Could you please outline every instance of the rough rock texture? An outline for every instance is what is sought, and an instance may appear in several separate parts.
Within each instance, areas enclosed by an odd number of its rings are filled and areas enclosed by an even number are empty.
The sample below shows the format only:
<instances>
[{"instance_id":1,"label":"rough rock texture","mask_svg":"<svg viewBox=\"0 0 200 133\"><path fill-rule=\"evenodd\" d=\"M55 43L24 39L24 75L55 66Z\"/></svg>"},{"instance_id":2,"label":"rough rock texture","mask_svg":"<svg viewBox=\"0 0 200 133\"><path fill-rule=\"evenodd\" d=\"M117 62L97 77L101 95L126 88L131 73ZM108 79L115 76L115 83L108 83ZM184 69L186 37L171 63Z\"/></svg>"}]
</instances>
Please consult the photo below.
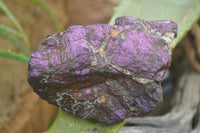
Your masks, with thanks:
<instances>
[{"instance_id":1,"label":"rough rock texture","mask_svg":"<svg viewBox=\"0 0 200 133\"><path fill-rule=\"evenodd\" d=\"M121 17L115 20L117 21L115 25L100 24L87 26L70 26L67 30L48 36L42 46L35 50L32 54L29 64L29 75L28 80L33 89L41 98L46 100L50 103L56 105L69 112L84 119L95 119L103 123L110 124L120 121L131 116L136 116L144 114L150 111L162 102L162 90L160 83L171 61L168 45L176 35L177 30L177 26L174 22L168 21L146 22L146 21L129 17Z\"/></svg>"},{"instance_id":2,"label":"rough rock texture","mask_svg":"<svg viewBox=\"0 0 200 133\"><path fill-rule=\"evenodd\" d=\"M131 117L126 120L126 124L120 129L119 133L200 133L200 74L193 69L191 65L187 59L186 53L184 49L188 42L186 41L189 36L187 35L173 51L172 64L172 69L175 75L176 85L172 89L171 95L165 99L163 105L165 105L169 100L171 104L170 110L164 114L159 114L155 116L137 117ZM192 42L195 39L191 37Z\"/></svg>"}]
</instances>

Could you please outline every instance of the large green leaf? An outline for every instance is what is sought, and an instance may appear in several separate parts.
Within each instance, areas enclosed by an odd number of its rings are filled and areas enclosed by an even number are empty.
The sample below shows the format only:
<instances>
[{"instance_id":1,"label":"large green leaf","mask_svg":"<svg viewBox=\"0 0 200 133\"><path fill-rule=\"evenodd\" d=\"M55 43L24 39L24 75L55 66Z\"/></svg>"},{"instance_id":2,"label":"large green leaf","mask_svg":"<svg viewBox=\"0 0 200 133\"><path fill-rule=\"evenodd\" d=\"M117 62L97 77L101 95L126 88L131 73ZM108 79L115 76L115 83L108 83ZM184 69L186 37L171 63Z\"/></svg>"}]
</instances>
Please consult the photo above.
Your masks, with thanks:
<instances>
[{"instance_id":1,"label":"large green leaf","mask_svg":"<svg viewBox=\"0 0 200 133\"><path fill-rule=\"evenodd\" d=\"M178 34L177 39L174 40L171 45L171 48L174 48L178 42L182 39L187 32L198 19L199 19L200 15L200 0L179 0L181 1L175 0L122 0L121 4L116 8L114 14L109 23L110 24L114 24L114 20L118 17L123 16L130 16L140 18L146 20L172 20L178 24ZM58 115L56 119L49 130L46 132L51 133L84 133L96 131L96 133L117 133L120 128L123 124L124 123L118 123L114 125L108 126L103 125L99 123L93 121L83 120L77 117L73 117L73 116L60 110Z\"/></svg>"},{"instance_id":2,"label":"large green leaf","mask_svg":"<svg viewBox=\"0 0 200 133\"><path fill-rule=\"evenodd\" d=\"M98 121L92 120L85 120L78 117L72 115L68 113L63 111L60 109L56 118L50 129L44 133L95 133L117 133L119 130L123 125L125 121L120 122L111 126L109 126L96 122Z\"/></svg>"}]
</instances>

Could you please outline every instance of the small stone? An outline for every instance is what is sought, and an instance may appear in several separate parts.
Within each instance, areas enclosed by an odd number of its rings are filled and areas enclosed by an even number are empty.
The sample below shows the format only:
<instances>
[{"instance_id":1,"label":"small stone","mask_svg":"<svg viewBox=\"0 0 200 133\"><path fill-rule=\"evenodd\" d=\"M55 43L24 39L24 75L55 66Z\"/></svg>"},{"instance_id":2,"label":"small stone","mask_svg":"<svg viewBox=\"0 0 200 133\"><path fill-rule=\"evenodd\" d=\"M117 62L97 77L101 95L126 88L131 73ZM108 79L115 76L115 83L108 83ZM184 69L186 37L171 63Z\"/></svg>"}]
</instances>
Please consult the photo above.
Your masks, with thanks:
<instances>
[{"instance_id":1,"label":"small stone","mask_svg":"<svg viewBox=\"0 0 200 133\"><path fill-rule=\"evenodd\" d=\"M168 44L177 36L177 25L171 21L146 21L130 17L121 17L116 19L115 25L101 24L86 26L72 26L61 32L49 36L39 48L33 51L29 64L29 74L28 81L38 95L43 99L54 105L58 106L64 110L84 119L94 119L106 124L112 124L132 116L139 116L149 112L156 107L162 102L162 89L160 83L164 76L166 71L170 65L171 59Z\"/></svg>"}]
</instances>

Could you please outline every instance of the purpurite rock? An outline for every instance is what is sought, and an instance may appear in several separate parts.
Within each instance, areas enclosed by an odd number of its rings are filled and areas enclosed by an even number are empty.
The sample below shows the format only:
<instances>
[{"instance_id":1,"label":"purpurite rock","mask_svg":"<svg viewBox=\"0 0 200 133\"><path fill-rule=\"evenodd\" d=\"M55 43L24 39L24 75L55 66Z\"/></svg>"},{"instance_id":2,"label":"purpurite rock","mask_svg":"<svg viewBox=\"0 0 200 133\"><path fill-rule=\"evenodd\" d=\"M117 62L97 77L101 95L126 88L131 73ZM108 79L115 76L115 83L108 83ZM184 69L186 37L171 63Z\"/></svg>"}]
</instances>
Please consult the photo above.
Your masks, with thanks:
<instances>
[{"instance_id":1,"label":"purpurite rock","mask_svg":"<svg viewBox=\"0 0 200 133\"><path fill-rule=\"evenodd\" d=\"M28 81L35 91L42 99L46 100L50 103L59 106L64 110L84 119L95 119L103 123L112 124L132 116L137 116L142 115L150 111L162 102L162 89L160 83L165 73L169 66L171 61L168 44L176 37L177 31L177 25L171 21L153 21L149 22L131 17L121 17L116 19L116 25L101 24L86 26L72 26L65 30L51 35L43 42L41 47L33 51L32 56L29 62L29 74Z\"/></svg>"}]
</instances>

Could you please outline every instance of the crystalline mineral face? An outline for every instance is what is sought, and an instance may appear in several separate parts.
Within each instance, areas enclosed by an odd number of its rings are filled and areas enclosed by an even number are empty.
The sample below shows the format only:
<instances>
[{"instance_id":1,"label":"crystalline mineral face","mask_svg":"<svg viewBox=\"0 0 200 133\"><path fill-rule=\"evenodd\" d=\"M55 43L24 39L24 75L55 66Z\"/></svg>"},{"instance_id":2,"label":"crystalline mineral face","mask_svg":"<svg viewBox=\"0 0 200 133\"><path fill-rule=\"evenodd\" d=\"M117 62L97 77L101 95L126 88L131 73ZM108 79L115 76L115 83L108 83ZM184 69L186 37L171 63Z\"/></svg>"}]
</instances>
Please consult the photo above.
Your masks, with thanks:
<instances>
[{"instance_id":1,"label":"crystalline mineral face","mask_svg":"<svg viewBox=\"0 0 200 133\"><path fill-rule=\"evenodd\" d=\"M39 48L33 51L32 56L29 62L29 74L28 81L35 91L42 99L46 100L50 103L59 106L64 110L84 119L94 119L106 124L112 124L132 116L139 116L151 111L154 108L162 102L162 89L160 83L166 71L170 65L171 59L170 57L168 44L176 37L177 31L177 25L171 21L146 21L130 17L121 17L116 19L115 25L101 24L86 26L72 26L61 32L48 36Z\"/></svg>"}]
</instances>

